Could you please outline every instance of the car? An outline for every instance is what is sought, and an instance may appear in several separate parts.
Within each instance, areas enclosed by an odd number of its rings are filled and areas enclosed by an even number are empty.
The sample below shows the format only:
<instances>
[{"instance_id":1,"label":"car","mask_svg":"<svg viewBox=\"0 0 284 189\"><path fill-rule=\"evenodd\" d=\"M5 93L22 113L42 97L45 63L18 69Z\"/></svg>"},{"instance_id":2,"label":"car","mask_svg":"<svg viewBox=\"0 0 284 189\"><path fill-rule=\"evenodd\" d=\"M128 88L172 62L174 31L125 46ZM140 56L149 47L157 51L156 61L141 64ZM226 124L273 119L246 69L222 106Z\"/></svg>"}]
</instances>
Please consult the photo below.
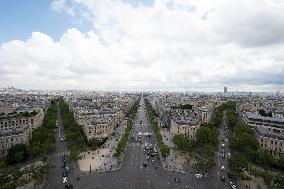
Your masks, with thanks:
<instances>
[{"instance_id":1,"label":"car","mask_svg":"<svg viewBox=\"0 0 284 189\"><path fill-rule=\"evenodd\" d=\"M227 153L227 157L230 158L231 154L229 153Z\"/></svg>"},{"instance_id":2,"label":"car","mask_svg":"<svg viewBox=\"0 0 284 189\"><path fill-rule=\"evenodd\" d=\"M69 172L69 167L66 166L65 169L66 172Z\"/></svg>"},{"instance_id":3,"label":"car","mask_svg":"<svg viewBox=\"0 0 284 189\"><path fill-rule=\"evenodd\" d=\"M69 183L65 183L65 188L69 189L73 189L73 185Z\"/></svg>"},{"instance_id":4,"label":"car","mask_svg":"<svg viewBox=\"0 0 284 189\"><path fill-rule=\"evenodd\" d=\"M66 156L65 153L62 157L62 161L66 161Z\"/></svg>"},{"instance_id":5,"label":"car","mask_svg":"<svg viewBox=\"0 0 284 189\"><path fill-rule=\"evenodd\" d=\"M225 171L225 167L223 166L221 166L221 170L224 171Z\"/></svg>"},{"instance_id":6,"label":"car","mask_svg":"<svg viewBox=\"0 0 284 189\"><path fill-rule=\"evenodd\" d=\"M66 163L62 163L62 168L65 168Z\"/></svg>"},{"instance_id":7,"label":"car","mask_svg":"<svg viewBox=\"0 0 284 189\"><path fill-rule=\"evenodd\" d=\"M201 174L195 174L195 177L199 179L203 177L203 175Z\"/></svg>"},{"instance_id":8,"label":"car","mask_svg":"<svg viewBox=\"0 0 284 189\"><path fill-rule=\"evenodd\" d=\"M147 162L144 162L143 165L143 167L147 167Z\"/></svg>"},{"instance_id":9,"label":"car","mask_svg":"<svg viewBox=\"0 0 284 189\"><path fill-rule=\"evenodd\" d=\"M232 182L229 182L230 187L233 189L237 189L236 185Z\"/></svg>"},{"instance_id":10,"label":"car","mask_svg":"<svg viewBox=\"0 0 284 189\"><path fill-rule=\"evenodd\" d=\"M225 146L225 144L223 143L221 145L223 149Z\"/></svg>"},{"instance_id":11,"label":"car","mask_svg":"<svg viewBox=\"0 0 284 189\"><path fill-rule=\"evenodd\" d=\"M66 177L67 177L67 172L65 170L63 173L63 178Z\"/></svg>"},{"instance_id":12,"label":"car","mask_svg":"<svg viewBox=\"0 0 284 189\"><path fill-rule=\"evenodd\" d=\"M63 184L67 183L67 177L63 177Z\"/></svg>"},{"instance_id":13,"label":"car","mask_svg":"<svg viewBox=\"0 0 284 189\"><path fill-rule=\"evenodd\" d=\"M63 142L64 141L62 137L60 140L60 142Z\"/></svg>"},{"instance_id":14,"label":"car","mask_svg":"<svg viewBox=\"0 0 284 189\"><path fill-rule=\"evenodd\" d=\"M153 159L152 158L151 162L153 165L155 163Z\"/></svg>"},{"instance_id":15,"label":"car","mask_svg":"<svg viewBox=\"0 0 284 189\"><path fill-rule=\"evenodd\" d=\"M225 182L225 178L222 174L221 179L224 183Z\"/></svg>"}]
</instances>

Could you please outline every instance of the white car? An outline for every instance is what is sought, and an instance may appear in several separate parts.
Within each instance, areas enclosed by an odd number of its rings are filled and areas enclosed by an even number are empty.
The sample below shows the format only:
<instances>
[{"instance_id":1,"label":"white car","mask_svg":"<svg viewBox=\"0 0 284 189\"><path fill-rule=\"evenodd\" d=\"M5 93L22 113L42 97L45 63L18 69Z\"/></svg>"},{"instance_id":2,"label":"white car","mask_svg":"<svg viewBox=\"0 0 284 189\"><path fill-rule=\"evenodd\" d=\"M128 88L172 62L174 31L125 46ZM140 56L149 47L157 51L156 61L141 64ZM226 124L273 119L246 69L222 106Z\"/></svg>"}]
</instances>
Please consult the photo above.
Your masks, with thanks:
<instances>
[{"instance_id":1,"label":"white car","mask_svg":"<svg viewBox=\"0 0 284 189\"><path fill-rule=\"evenodd\" d=\"M195 174L195 177L199 179L203 177L202 174Z\"/></svg>"},{"instance_id":2,"label":"white car","mask_svg":"<svg viewBox=\"0 0 284 189\"><path fill-rule=\"evenodd\" d=\"M225 146L225 144L223 143L221 145L223 149Z\"/></svg>"},{"instance_id":3,"label":"white car","mask_svg":"<svg viewBox=\"0 0 284 189\"><path fill-rule=\"evenodd\" d=\"M67 183L67 177L63 177L63 184Z\"/></svg>"},{"instance_id":4,"label":"white car","mask_svg":"<svg viewBox=\"0 0 284 189\"><path fill-rule=\"evenodd\" d=\"M230 182L229 185L230 185L232 189L237 189L236 185L232 182Z\"/></svg>"},{"instance_id":5,"label":"white car","mask_svg":"<svg viewBox=\"0 0 284 189\"><path fill-rule=\"evenodd\" d=\"M231 154L229 153L227 153L227 157L230 158Z\"/></svg>"},{"instance_id":6,"label":"white car","mask_svg":"<svg viewBox=\"0 0 284 189\"><path fill-rule=\"evenodd\" d=\"M223 166L221 166L221 170L224 171L225 171L225 167Z\"/></svg>"}]
</instances>

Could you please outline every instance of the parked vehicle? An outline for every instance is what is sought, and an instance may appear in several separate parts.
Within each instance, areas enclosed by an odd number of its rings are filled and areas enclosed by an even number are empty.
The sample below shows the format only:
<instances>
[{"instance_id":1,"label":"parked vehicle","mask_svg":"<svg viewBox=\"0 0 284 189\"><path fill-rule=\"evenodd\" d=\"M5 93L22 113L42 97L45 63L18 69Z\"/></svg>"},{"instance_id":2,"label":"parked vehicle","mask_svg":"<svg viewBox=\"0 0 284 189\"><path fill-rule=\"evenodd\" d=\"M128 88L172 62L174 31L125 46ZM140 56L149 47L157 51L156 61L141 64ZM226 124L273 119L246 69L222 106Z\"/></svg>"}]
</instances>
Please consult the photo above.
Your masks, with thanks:
<instances>
[{"instance_id":1,"label":"parked vehicle","mask_svg":"<svg viewBox=\"0 0 284 189\"><path fill-rule=\"evenodd\" d=\"M147 162L144 162L143 165L143 167L147 167Z\"/></svg>"},{"instance_id":2,"label":"parked vehicle","mask_svg":"<svg viewBox=\"0 0 284 189\"><path fill-rule=\"evenodd\" d=\"M230 158L231 154L229 153L227 153L227 157Z\"/></svg>"},{"instance_id":3,"label":"parked vehicle","mask_svg":"<svg viewBox=\"0 0 284 189\"><path fill-rule=\"evenodd\" d=\"M195 174L195 177L199 179L203 177L203 175L201 174Z\"/></svg>"},{"instance_id":4,"label":"parked vehicle","mask_svg":"<svg viewBox=\"0 0 284 189\"><path fill-rule=\"evenodd\" d=\"M63 177L63 184L67 183L67 177Z\"/></svg>"},{"instance_id":5,"label":"parked vehicle","mask_svg":"<svg viewBox=\"0 0 284 189\"><path fill-rule=\"evenodd\" d=\"M221 170L224 171L225 171L225 167L223 166L221 166Z\"/></svg>"},{"instance_id":6,"label":"parked vehicle","mask_svg":"<svg viewBox=\"0 0 284 189\"><path fill-rule=\"evenodd\" d=\"M237 189L236 185L232 182L229 182L230 187L233 189Z\"/></svg>"},{"instance_id":7,"label":"parked vehicle","mask_svg":"<svg viewBox=\"0 0 284 189\"><path fill-rule=\"evenodd\" d=\"M69 167L66 166L65 169L66 172L69 172Z\"/></svg>"},{"instance_id":8,"label":"parked vehicle","mask_svg":"<svg viewBox=\"0 0 284 189\"><path fill-rule=\"evenodd\" d=\"M66 177L67 177L67 172L65 170L63 173L63 178Z\"/></svg>"},{"instance_id":9,"label":"parked vehicle","mask_svg":"<svg viewBox=\"0 0 284 189\"><path fill-rule=\"evenodd\" d=\"M66 183L65 186L66 189L73 189L73 185L69 183Z\"/></svg>"},{"instance_id":10,"label":"parked vehicle","mask_svg":"<svg viewBox=\"0 0 284 189\"><path fill-rule=\"evenodd\" d=\"M224 183L225 182L225 178L222 174L221 179Z\"/></svg>"}]
</instances>

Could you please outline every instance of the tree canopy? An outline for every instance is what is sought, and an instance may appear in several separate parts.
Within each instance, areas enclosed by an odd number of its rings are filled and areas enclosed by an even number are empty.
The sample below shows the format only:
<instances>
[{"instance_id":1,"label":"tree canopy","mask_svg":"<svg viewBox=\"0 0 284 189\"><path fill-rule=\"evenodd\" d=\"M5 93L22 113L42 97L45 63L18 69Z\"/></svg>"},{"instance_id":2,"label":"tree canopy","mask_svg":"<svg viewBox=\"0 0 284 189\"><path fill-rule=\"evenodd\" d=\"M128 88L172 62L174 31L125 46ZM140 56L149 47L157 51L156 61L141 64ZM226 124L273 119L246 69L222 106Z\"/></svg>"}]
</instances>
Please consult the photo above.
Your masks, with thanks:
<instances>
[{"instance_id":1,"label":"tree canopy","mask_svg":"<svg viewBox=\"0 0 284 189\"><path fill-rule=\"evenodd\" d=\"M8 150L8 153L6 157L7 162L8 164L12 164L21 162L25 161L28 157L28 152L25 144L17 144L13 146Z\"/></svg>"}]
</instances>

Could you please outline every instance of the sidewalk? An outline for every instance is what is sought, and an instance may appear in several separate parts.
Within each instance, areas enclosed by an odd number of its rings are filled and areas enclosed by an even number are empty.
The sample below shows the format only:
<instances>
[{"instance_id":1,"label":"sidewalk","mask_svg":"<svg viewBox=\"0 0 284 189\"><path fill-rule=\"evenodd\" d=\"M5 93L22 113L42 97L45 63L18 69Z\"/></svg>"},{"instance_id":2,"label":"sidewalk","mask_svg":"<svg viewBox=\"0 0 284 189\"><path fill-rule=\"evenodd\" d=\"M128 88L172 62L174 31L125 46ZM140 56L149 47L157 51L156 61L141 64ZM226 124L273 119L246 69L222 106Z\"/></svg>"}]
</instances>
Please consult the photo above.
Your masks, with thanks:
<instances>
[{"instance_id":1,"label":"sidewalk","mask_svg":"<svg viewBox=\"0 0 284 189\"><path fill-rule=\"evenodd\" d=\"M98 149L94 151L92 151L81 153L82 158L83 159L78 161L79 169L81 174L88 174L106 172L119 170L121 165L120 162L122 161L112 156L115 152L116 147L121 138L124 133L125 129L127 126L127 120L123 120L118 128L116 128L115 135L110 136L104 145L103 145Z\"/></svg>"},{"instance_id":2,"label":"sidewalk","mask_svg":"<svg viewBox=\"0 0 284 189\"><path fill-rule=\"evenodd\" d=\"M162 162L163 169L169 171L181 173L185 173L185 171L184 171L181 163L177 158L176 154L175 154L173 149L175 146L172 141L173 137L168 128L161 128L160 126L160 132L162 136L163 140L163 141L170 149L170 155L165 158L161 158ZM158 124L160 121L161 120L158 120Z\"/></svg>"}]
</instances>

